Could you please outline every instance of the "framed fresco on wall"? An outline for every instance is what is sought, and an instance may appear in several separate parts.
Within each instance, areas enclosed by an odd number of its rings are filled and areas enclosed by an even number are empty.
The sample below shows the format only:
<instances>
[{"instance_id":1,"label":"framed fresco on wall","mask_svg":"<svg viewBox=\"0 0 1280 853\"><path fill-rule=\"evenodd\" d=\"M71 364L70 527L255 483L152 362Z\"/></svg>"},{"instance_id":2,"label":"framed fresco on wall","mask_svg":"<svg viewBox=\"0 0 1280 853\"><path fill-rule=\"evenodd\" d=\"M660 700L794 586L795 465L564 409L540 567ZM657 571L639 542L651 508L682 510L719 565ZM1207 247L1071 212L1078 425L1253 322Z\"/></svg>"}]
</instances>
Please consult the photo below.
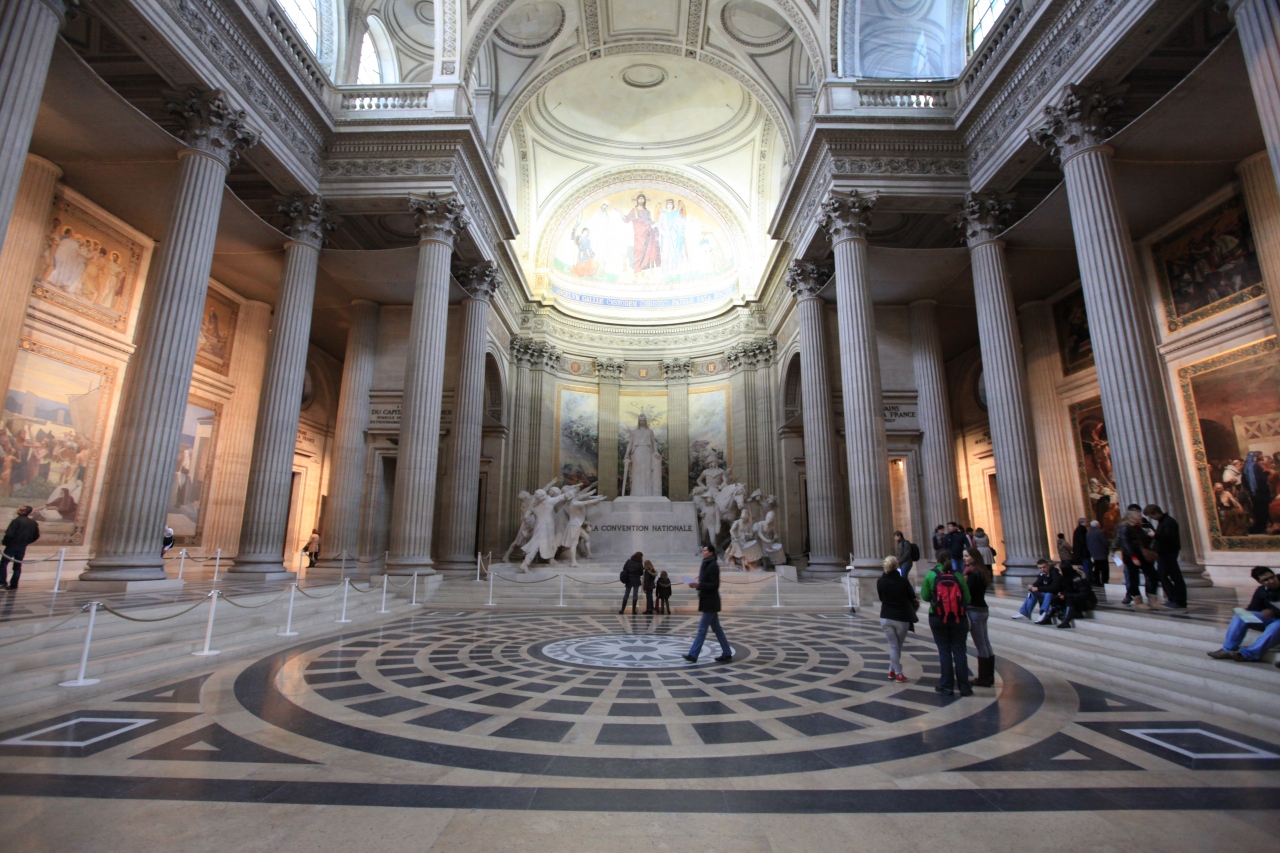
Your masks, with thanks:
<instances>
[{"instance_id":1,"label":"framed fresco on wall","mask_svg":"<svg viewBox=\"0 0 1280 853\"><path fill-rule=\"evenodd\" d=\"M175 461L166 523L174 530L176 543L195 547L201 544L208 491L211 484L222 404L192 395L189 399L185 410L178 451Z\"/></svg>"},{"instance_id":2,"label":"framed fresco on wall","mask_svg":"<svg viewBox=\"0 0 1280 853\"><path fill-rule=\"evenodd\" d=\"M1072 404L1070 412L1080 483L1091 520L1097 520L1109 537L1114 536L1121 517L1111 458L1111 453L1100 397Z\"/></svg>"},{"instance_id":3,"label":"framed fresco on wall","mask_svg":"<svg viewBox=\"0 0 1280 853\"><path fill-rule=\"evenodd\" d=\"M1178 373L1212 548L1233 551L1280 551L1280 349L1274 336L1184 367Z\"/></svg>"},{"instance_id":4,"label":"framed fresco on wall","mask_svg":"<svg viewBox=\"0 0 1280 853\"><path fill-rule=\"evenodd\" d=\"M36 298L62 307L118 332L125 332L142 270L150 249L60 187L54 198L44 244L32 285L32 295Z\"/></svg>"},{"instance_id":5,"label":"framed fresco on wall","mask_svg":"<svg viewBox=\"0 0 1280 853\"><path fill-rule=\"evenodd\" d=\"M1264 296L1265 290L1244 199L1237 193L1151 245L1152 260L1161 291L1167 329L1174 332L1244 303Z\"/></svg>"},{"instance_id":6,"label":"framed fresco on wall","mask_svg":"<svg viewBox=\"0 0 1280 853\"><path fill-rule=\"evenodd\" d=\"M1064 376L1068 376L1094 366L1094 358L1085 303L1082 290L1077 290L1052 304L1052 309Z\"/></svg>"},{"instance_id":7,"label":"framed fresco on wall","mask_svg":"<svg viewBox=\"0 0 1280 853\"><path fill-rule=\"evenodd\" d=\"M619 394L618 449L618 482L622 485L627 445L630 432L637 427L638 419L641 414L645 415L649 427L654 433L662 463L662 494L669 495L669 456L667 391L663 390L652 390L622 389Z\"/></svg>"},{"instance_id":8,"label":"framed fresco on wall","mask_svg":"<svg viewBox=\"0 0 1280 853\"><path fill-rule=\"evenodd\" d=\"M207 291L201 318L201 326L195 364L225 376L229 373L238 314L238 303L211 287Z\"/></svg>"},{"instance_id":9,"label":"framed fresco on wall","mask_svg":"<svg viewBox=\"0 0 1280 853\"><path fill-rule=\"evenodd\" d=\"M111 406L116 368L24 337L20 342L11 380L6 393L0 439L0 520L6 524L18 506L30 505L41 528L41 545L83 545Z\"/></svg>"},{"instance_id":10,"label":"framed fresco on wall","mask_svg":"<svg viewBox=\"0 0 1280 853\"><path fill-rule=\"evenodd\" d=\"M721 466L726 468L732 464L732 447L730 418L730 386L726 384L704 386L693 386L689 387L688 426L690 455L689 470L689 489L694 488L710 454L714 454L719 460Z\"/></svg>"},{"instance_id":11,"label":"framed fresco on wall","mask_svg":"<svg viewBox=\"0 0 1280 853\"><path fill-rule=\"evenodd\" d=\"M565 485L586 485L596 482L598 474L599 419L597 390L593 387L557 385L556 434L558 438L555 451L555 469Z\"/></svg>"}]
</instances>

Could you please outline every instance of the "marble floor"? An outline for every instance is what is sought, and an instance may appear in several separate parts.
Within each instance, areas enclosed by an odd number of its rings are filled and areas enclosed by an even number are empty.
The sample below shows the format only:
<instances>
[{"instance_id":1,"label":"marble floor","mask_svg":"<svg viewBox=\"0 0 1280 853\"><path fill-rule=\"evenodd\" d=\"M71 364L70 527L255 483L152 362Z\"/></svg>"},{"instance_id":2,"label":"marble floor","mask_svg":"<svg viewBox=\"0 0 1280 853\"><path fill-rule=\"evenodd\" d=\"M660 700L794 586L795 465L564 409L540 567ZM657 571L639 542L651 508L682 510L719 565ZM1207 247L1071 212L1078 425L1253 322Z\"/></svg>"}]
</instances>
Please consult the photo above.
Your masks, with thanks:
<instances>
[{"instance_id":1,"label":"marble floor","mask_svg":"<svg viewBox=\"0 0 1280 853\"><path fill-rule=\"evenodd\" d=\"M887 680L888 655L878 621L859 614L725 614L734 662L716 665L714 640L694 667L681 660L697 619L588 613L428 612L170 679L79 703L69 690L65 707L0 724L0 833L5 851L294 850L559 851L635 849L720 851L895 850L1182 850L1275 849L1280 828L1280 735L1233 719L1218 719L1096 685L1008 655L999 656L997 685L964 699L936 695L937 658L926 632L910 636L905 685Z\"/></svg>"}]
</instances>

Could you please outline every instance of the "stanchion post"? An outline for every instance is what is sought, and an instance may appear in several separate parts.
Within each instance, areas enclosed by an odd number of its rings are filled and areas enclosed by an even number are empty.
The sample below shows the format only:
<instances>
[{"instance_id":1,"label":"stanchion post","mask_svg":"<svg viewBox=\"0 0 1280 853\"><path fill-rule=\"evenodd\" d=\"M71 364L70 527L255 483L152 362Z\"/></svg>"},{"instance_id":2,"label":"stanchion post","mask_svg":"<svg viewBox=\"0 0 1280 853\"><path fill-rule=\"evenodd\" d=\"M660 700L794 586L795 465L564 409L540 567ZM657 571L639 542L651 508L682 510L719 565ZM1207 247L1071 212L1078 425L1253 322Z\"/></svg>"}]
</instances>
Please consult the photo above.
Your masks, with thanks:
<instances>
[{"instance_id":1,"label":"stanchion post","mask_svg":"<svg viewBox=\"0 0 1280 853\"><path fill-rule=\"evenodd\" d=\"M386 599L388 584L388 576L384 569L383 578L381 603L381 607L376 613L383 614L391 612L386 607Z\"/></svg>"},{"instance_id":2,"label":"stanchion post","mask_svg":"<svg viewBox=\"0 0 1280 853\"><path fill-rule=\"evenodd\" d=\"M564 580L565 576L563 572L560 572L559 594L559 603L555 606L562 607L566 606L563 601L564 587Z\"/></svg>"},{"instance_id":3,"label":"stanchion post","mask_svg":"<svg viewBox=\"0 0 1280 853\"><path fill-rule=\"evenodd\" d=\"M476 582L481 582L482 555L477 551L477 565Z\"/></svg>"},{"instance_id":4,"label":"stanchion post","mask_svg":"<svg viewBox=\"0 0 1280 853\"><path fill-rule=\"evenodd\" d=\"M180 560L179 569L177 577L178 579L182 578L187 552L185 548L180 550Z\"/></svg>"},{"instance_id":5,"label":"stanchion post","mask_svg":"<svg viewBox=\"0 0 1280 853\"><path fill-rule=\"evenodd\" d=\"M215 570L213 578L213 582L216 584L218 577L220 565L220 560L221 548L216 549L215 564Z\"/></svg>"},{"instance_id":6,"label":"stanchion post","mask_svg":"<svg viewBox=\"0 0 1280 853\"><path fill-rule=\"evenodd\" d=\"M493 596L494 584L493 586L494 574L491 570L489 573L489 599L485 606L494 606Z\"/></svg>"},{"instance_id":7,"label":"stanchion post","mask_svg":"<svg viewBox=\"0 0 1280 853\"><path fill-rule=\"evenodd\" d=\"M284 631L277 634L277 636L295 636L299 633L292 630L291 624L294 605L295 595L298 585L296 581L291 584L290 592L286 627Z\"/></svg>"},{"instance_id":8,"label":"stanchion post","mask_svg":"<svg viewBox=\"0 0 1280 853\"><path fill-rule=\"evenodd\" d=\"M348 591L350 583L349 579L343 578L343 590L342 609L340 617L337 621L339 623L349 623L353 620L346 618L347 602Z\"/></svg>"},{"instance_id":9,"label":"stanchion post","mask_svg":"<svg viewBox=\"0 0 1280 853\"><path fill-rule=\"evenodd\" d=\"M855 612L856 608L854 599L853 588L853 579L851 575L846 575L844 578L848 599L848 605L851 612Z\"/></svg>"},{"instance_id":10,"label":"stanchion post","mask_svg":"<svg viewBox=\"0 0 1280 853\"><path fill-rule=\"evenodd\" d=\"M418 573L414 571L412 578L412 598L410 606L415 607L420 606L416 600L417 588L417 581Z\"/></svg>"},{"instance_id":11,"label":"stanchion post","mask_svg":"<svg viewBox=\"0 0 1280 853\"><path fill-rule=\"evenodd\" d=\"M775 573L775 608L781 608L780 593L780 576Z\"/></svg>"},{"instance_id":12,"label":"stanchion post","mask_svg":"<svg viewBox=\"0 0 1280 853\"><path fill-rule=\"evenodd\" d=\"M60 581L64 566L66 550L64 546L59 553L58 566L56 572L53 592L55 595L60 591Z\"/></svg>"},{"instance_id":13,"label":"stanchion post","mask_svg":"<svg viewBox=\"0 0 1280 853\"><path fill-rule=\"evenodd\" d=\"M344 549L341 556L340 578L345 580L345 564L347 555Z\"/></svg>"},{"instance_id":14,"label":"stanchion post","mask_svg":"<svg viewBox=\"0 0 1280 853\"><path fill-rule=\"evenodd\" d=\"M93 628L95 620L96 610L100 603L94 600L88 605L89 611L89 618L77 678L71 681L61 682L58 686L67 687L86 686L99 683L100 679L89 679L85 678Z\"/></svg>"},{"instance_id":15,"label":"stanchion post","mask_svg":"<svg viewBox=\"0 0 1280 853\"><path fill-rule=\"evenodd\" d=\"M210 593L210 609L206 627L206 634L203 648L201 651L193 652L193 656L211 656L220 654L220 650L214 650L210 649L216 609L216 604L220 591L214 588Z\"/></svg>"}]
</instances>

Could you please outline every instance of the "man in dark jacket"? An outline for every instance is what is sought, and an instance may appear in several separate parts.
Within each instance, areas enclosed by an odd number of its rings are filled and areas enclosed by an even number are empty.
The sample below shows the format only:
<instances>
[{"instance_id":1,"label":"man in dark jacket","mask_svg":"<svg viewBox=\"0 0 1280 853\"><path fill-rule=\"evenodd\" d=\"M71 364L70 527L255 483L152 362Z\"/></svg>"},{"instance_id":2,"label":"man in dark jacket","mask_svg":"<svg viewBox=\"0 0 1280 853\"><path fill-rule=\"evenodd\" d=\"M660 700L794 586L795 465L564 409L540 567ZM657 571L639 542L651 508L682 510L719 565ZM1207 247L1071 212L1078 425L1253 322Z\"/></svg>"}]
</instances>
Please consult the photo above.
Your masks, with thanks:
<instances>
[{"instance_id":1,"label":"man in dark jacket","mask_svg":"<svg viewBox=\"0 0 1280 853\"><path fill-rule=\"evenodd\" d=\"M1258 585L1246 610L1250 615L1248 621L1239 615L1234 616L1228 628L1223 648L1207 653L1211 657L1217 659L1231 659L1244 662L1261 662L1263 653L1280 642L1280 579L1269 567L1255 566L1250 573ZM1261 630L1261 637L1246 649L1241 647L1249 629Z\"/></svg>"},{"instance_id":2,"label":"man in dark jacket","mask_svg":"<svg viewBox=\"0 0 1280 853\"><path fill-rule=\"evenodd\" d=\"M1135 607L1148 610L1153 609L1150 601L1154 599L1157 586L1155 570L1147 556L1153 531L1137 506L1131 505L1119 530L1118 539L1125 567L1126 581L1126 595L1121 603L1127 606L1136 602ZM1146 580L1147 604L1142 601L1142 583L1144 576Z\"/></svg>"},{"instance_id":3,"label":"man in dark jacket","mask_svg":"<svg viewBox=\"0 0 1280 853\"><path fill-rule=\"evenodd\" d=\"M1080 567L1086 578L1090 577L1090 566L1091 560L1087 545L1088 526L1086 518L1079 518L1077 526L1073 532L1071 546L1074 564Z\"/></svg>"},{"instance_id":4,"label":"man in dark jacket","mask_svg":"<svg viewBox=\"0 0 1280 853\"><path fill-rule=\"evenodd\" d=\"M945 548L951 554L953 571L960 575L963 571L963 558L966 548L970 547L968 538L956 522L949 522L948 531L945 537Z\"/></svg>"},{"instance_id":5,"label":"man in dark jacket","mask_svg":"<svg viewBox=\"0 0 1280 853\"><path fill-rule=\"evenodd\" d=\"M0 558L0 589L17 590L27 546L40 539L39 525L30 516L33 507L23 505L17 509L17 516L10 523L3 537L3 554ZM8 580L8 563L13 560L12 580Z\"/></svg>"},{"instance_id":6,"label":"man in dark jacket","mask_svg":"<svg viewBox=\"0 0 1280 853\"><path fill-rule=\"evenodd\" d=\"M624 564L622 575L625 584L623 601L619 614L624 613L629 596L631 600L633 614L637 613L638 596L644 574L643 557L642 552L635 552Z\"/></svg>"},{"instance_id":7,"label":"man in dark jacket","mask_svg":"<svg viewBox=\"0 0 1280 853\"><path fill-rule=\"evenodd\" d=\"M895 545L895 555L899 565L898 571L902 577L907 578L914 564L913 554L915 547L904 535L901 531L895 531L894 535Z\"/></svg>"},{"instance_id":8,"label":"man in dark jacket","mask_svg":"<svg viewBox=\"0 0 1280 853\"><path fill-rule=\"evenodd\" d=\"M1098 521L1090 521L1087 537L1087 550L1091 563L1090 577L1094 586L1102 586L1109 582L1110 558L1111 542Z\"/></svg>"},{"instance_id":9,"label":"man in dark jacket","mask_svg":"<svg viewBox=\"0 0 1280 853\"><path fill-rule=\"evenodd\" d=\"M688 585L698 591L698 609L702 615L698 631L688 654L683 657L691 663L696 663L706 637L709 628L713 630L720 646L721 655L716 658L716 662L728 662L732 660L733 652L720 624L718 614L721 608L719 591L720 581L720 573L714 550L709 546L704 546L698 581Z\"/></svg>"},{"instance_id":10,"label":"man in dark jacket","mask_svg":"<svg viewBox=\"0 0 1280 853\"><path fill-rule=\"evenodd\" d=\"M1055 594L1061 590L1061 576L1058 570L1050 561L1043 559L1038 562L1038 575L1029 587L1027 597L1018 613L1011 618L1015 619L1030 618L1034 607L1039 604L1042 616L1036 622L1043 625L1048 619Z\"/></svg>"},{"instance_id":11,"label":"man in dark jacket","mask_svg":"<svg viewBox=\"0 0 1280 853\"><path fill-rule=\"evenodd\" d=\"M1181 546L1179 525L1175 519L1162 511L1158 505L1150 504L1143 509L1144 515L1156 523L1155 533L1152 538L1152 549L1157 553L1156 566L1156 573L1166 599L1163 606L1170 609L1185 609L1187 605L1187 595L1185 582L1178 561Z\"/></svg>"}]
</instances>

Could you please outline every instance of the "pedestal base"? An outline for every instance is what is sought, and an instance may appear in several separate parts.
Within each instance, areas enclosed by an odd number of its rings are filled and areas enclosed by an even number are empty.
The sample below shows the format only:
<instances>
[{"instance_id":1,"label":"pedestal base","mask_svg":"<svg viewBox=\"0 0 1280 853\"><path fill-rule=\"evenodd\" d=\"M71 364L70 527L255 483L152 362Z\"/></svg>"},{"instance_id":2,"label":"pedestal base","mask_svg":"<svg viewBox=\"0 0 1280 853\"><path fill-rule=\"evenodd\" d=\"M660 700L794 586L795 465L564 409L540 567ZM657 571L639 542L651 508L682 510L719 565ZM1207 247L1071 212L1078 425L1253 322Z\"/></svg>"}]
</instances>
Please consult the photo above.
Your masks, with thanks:
<instances>
[{"instance_id":1,"label":"pedestal base","mask_svg":"<svg viewBox=\"0 0 1280 853\"><path fill-rule=\"evenodd\" d=\"M251 572L241 572L231 571L222 576L222 580L237 582L251 582L292 581L297 580L297 572L291 571Z\"/></svg>"},{"instance_id":2,"label":"pedestal base","mask_svg":"<svg viewBox=\"0 0 1280 853\"><path fill-rule=\"evenodd\" d=\"M587 520L591 524L590 537L593 558L626 557L637 551L647 554L683 554L696 555L700 549L697 518L692 502L672 502L666 497L627 497L593 505L588 510Z\"/></svg>"},{"instance_id":3,"label":"pedestal base","mask_svg":"<svg viewBox=\"0 0 1280 853\"><path fill-rule=\"evenodd\" d=\"M185 584L185 580L174 578L163 580L147 580L139 581L117 580L72 580L67 582L67 591L91 592L150 592L181 589Z\"/></svg>"}]
</instances>

